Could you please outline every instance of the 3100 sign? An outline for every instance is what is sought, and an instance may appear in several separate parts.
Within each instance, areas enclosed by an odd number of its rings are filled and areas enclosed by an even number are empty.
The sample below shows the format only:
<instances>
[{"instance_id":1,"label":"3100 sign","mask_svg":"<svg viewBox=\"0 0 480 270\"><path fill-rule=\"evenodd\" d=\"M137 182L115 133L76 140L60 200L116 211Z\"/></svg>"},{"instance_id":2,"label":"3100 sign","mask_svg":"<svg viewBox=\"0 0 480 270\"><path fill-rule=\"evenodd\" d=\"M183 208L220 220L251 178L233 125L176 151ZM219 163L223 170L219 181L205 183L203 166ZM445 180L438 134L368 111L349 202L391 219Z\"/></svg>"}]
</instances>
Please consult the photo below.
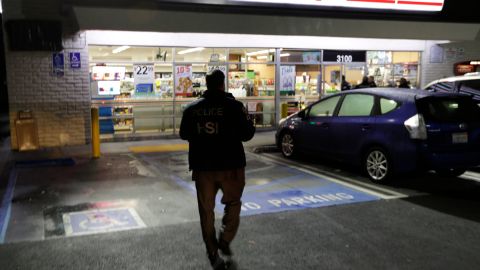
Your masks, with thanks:
<instances>
[{"instance_id":1,"label":"3100 sign","mask_svg":"<svg viewBox=\"0 0 480 270\"><path fill-rule=\"evenodd\" d=\"M350 63L348 62L353 62L353 56L351 55L337 55L337 62L342 63L346 63L344 62Z\"/></svg>"}]
</instances>

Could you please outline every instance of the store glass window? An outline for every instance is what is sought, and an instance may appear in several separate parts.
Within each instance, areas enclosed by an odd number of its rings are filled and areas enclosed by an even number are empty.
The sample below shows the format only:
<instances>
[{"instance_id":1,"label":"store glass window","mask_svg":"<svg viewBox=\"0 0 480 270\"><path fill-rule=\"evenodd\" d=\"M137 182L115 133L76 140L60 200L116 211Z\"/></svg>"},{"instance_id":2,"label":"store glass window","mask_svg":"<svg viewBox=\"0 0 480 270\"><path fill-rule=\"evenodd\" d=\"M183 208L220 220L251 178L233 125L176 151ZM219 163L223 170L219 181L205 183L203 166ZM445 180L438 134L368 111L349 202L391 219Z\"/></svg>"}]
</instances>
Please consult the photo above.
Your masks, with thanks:
<instances>
[{"instance_id":1,"label":"store glass window","mask_svg":"<svg viewBox=\"0 0 480 270\"><path fill-rule=\"evenodd\" d=\"M378 87L394 87L395 83L393 80L392 51L367 51L367 55L368 75L374 77L375 82Z\"/></svg>"},{"instance_id":2,"label":"store glass window","mask_svg":"<svg viewBox=\"0 0 480 270\"><path fill-rule=\"evenodd\" d=\"M89 54L91 78L91 87L92 97L96 98L126 99L164 99L172 98L173 94L173 57L171 48L159 47L106 46L89 46ZM109 91L104 91L106 82L110 80L113 75L115 77L114 82L109 82Z\"/></svg>"},{"instance_id":3,"label":"store glass window","mask_svg":"<svg viewBox=\"0 0 480 270\"><path fill-rule=\"evenodd\" d=\"M408 80L411 87L419 87L419 70L420 52L393 52L393 63L394 67L393 76L394 81L398 83L398 82L402 77Z\"/></svg>"},{"instance_id":4,"label":"store glass window","mask_svg":"<svg viewBox=\"0 0 480 270\"><path fill-rule=\"evenodd\" d=\"M275 89L275 64L258 64L248 63L245 65L246 69L244 84L244 88L242 91L242 95L246 94L246 99L244 100L249 113L254 116L255 124L258 126L274 126L275 119L275 107L274 103Z\"/></svg>"},{"instance_id":5,"label":"store glass window","mask_svg":"<svg viewBox=\"0 0 480 270\"><path fill-rule=\"evenodd\" d=\"M225 62L227 58L226 49L224 48L219 48L189 47L176 47L175 50L175 62L206 62L204 63L210 62L214 63L221 62Z\"/></svg>"},{"instance_id":6,"label":"store glass window","mask_svg":"<svg viewBox=\"0 0 480 270\"><path fill-rule=\"evenodd\" d=\"M280 54L280 59L282 63L293 63L314 64L320 64L321 62L321 52L318 50L287 50L281 49Z\"/></svg>"},{"instance_id":7,"label":"store glass window","mask_svg":"<svg viewBox=\"0 0 480 270\"><path fill-rule=\"evenodd\" d=\"M172 99L174 91L173 90L173 63L155 63L155 92L159 98L164 99Z\"/></svg>"},{"instance_id":8,"label":"store glass window","mask_svg":"<svg viewBox=\"0 0 480 270\"><path fill-rule=\"evenodd\" d=\"M308 104L317 101L319 97L319 83L321 83L320 75L321 73L321 50L280 49L280 60L281 64L279 74L279 88L281 99L281 104L286 104L288 108L288 114L293 113L303 108Z\"/></svg>"},{"instance_id":9,"label":"store glass window","mask_svg":"<svg viewBox=\"0 0 480 270\"><path fill-rule=\"evenodd\" d=\"M174 133L173 110L174 106L173 99L174 90L173 63L174 57L172 48L162 47L124 46L89 46L89 62L91 78L90 82L91 86L92 106L99 107L100 117L100 131L102 139L133 134L153 133L160 134L170 134Z\"/></svg>"},{"instance_id":10,"label":"store glass window","mask_svg":"<svg viewBox=\"0 0 480 270\"><path fill-rule=\"evenodd\" d=\"M385 51L368 51L367 55L368 75L373 75L377 86L384 87L397 87L399 80L403 77L409 81L411 87L419 87L419 77L420 61L421 57L419 52Z\"/></svg>"},{"instance_id":11,"label":"store glass window","mask_svg":"<svg viewBox=\"0 0 480 270\"><path fill-rule=\"evenodd\" d=\"M244 62L257 63L263 63L276 61L274 60L275 52L275 48L229 48L229 54L228 61L231 62L246 63ZM243 69L240 66L239 69Z\"/></svg>"},{"instance_id":12,"label":"store glass window","mask_svg":"<svg viewBox=\"0 0 480 270\"><path fill-rule=\"evenodd\" d=\"M381 65L388 64L392 62L392 52L388 51L368 51L367 54L367 61L368 65Z\"/></svg>"},{"instance_id":13,"label":"store glass window","mask_svg":"<svg viewBox=\"0 0 480 270\"><path fill-rule=\"evenodd\" d=\"M131 63L135 62L139 63L146 62L172 62L173 60L172 48L164 47L142 47L124 46L100 46L90 45L88 51L89 49L89 57L90 63Z\"/></svg>"},{"instance_id":14,"label":"store glass window","mask_svg":"<svg viewBox=\"0 0 480 270\"><path fill-rule=\"evenodd\" d=\"M274 126L275 122L275 66L274 61L275 49L269 48L248 48L244 49L234 48L229 49L228 74L228 91L245 105L249 113L254 120L257 127L267 127Z\"/></svg>"}]
</instances>

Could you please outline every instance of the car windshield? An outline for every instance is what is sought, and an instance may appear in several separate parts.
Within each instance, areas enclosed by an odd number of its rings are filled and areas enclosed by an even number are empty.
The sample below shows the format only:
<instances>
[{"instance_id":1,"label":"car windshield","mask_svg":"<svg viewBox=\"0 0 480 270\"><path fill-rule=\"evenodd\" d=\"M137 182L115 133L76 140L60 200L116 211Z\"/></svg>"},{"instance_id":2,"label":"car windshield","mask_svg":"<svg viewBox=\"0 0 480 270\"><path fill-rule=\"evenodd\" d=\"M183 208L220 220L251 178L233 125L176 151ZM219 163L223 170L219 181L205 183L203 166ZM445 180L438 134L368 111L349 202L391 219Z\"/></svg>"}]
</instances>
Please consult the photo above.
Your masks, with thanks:
<instances>
[{"instance_id":1,"label":"car windshield","mask_svg":"<svg viewBox=\"0 0 480 270\"><path fill-rule=\"evenodd\" d=\"M417 101L417 106L419 111L424 117L426 121L445 122L470 122L474 121L476 122L480 121L480 109L472 99L467 97L427 97Z\"/></svg>"}]
</instances>

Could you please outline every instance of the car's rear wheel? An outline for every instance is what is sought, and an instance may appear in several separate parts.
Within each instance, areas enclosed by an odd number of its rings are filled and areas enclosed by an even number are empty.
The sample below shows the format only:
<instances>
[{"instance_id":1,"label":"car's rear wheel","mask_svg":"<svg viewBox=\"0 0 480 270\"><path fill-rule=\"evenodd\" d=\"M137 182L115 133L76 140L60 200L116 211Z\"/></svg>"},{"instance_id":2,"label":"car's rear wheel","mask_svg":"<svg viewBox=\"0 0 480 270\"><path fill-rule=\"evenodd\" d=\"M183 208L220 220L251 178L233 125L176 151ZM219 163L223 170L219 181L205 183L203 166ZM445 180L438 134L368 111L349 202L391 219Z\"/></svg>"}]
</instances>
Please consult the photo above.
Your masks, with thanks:
<instances>
[{"instance_id":1,"label":"car's rear wheel","mask_svg":"<svg viewBox=\"0 0 480 270\"><path fill-rule=\"evenodd\" d=\"M388 156L385 150L379 147L375 147L368 150L365 155L364 162L364 169L372 182L381 183L387 182L391 177L393 173L392 170L392 165Z\"/></svg>"},{"instance_id":2,"label":"car's rear wheel","mask_svg":"<svg viewBox=\"0 0 480 270\"><path fill-rule=\"evenodd\" d=\"M443 177L457 177L465 173L466 171L466 169L460 168L452 168L448 169L439 169L434 171L439 175Z\"/></svg>"},{"instance_id":3,"label":"car's rear wheel","mask_svg":"<svg viewBox=\"0 0 480 270\"><path fill-rule=\"evenodd\" d=\"M295 147L295 143L293 138L291 134L289 133L284 133L281 138L281 151L284 157L290 158L293 157L296 153Z\"/></svg>"}]
</instances>

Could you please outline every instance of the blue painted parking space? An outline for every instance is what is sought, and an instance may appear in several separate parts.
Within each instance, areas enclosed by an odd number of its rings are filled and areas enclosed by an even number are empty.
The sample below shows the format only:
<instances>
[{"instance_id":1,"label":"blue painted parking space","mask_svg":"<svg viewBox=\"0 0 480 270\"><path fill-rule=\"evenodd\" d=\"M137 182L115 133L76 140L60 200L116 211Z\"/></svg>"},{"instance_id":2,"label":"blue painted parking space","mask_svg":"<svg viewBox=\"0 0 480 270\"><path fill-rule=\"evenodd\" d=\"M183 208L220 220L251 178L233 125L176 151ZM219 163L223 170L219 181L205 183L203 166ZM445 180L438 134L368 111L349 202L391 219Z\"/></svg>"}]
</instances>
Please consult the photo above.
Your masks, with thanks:
<instances>
[{"instance_id":1,"label":"blue painted parking space","mask_svg":"<svg viewBox=\"0 0 480 270\"><path fill-rule=\"evenodd\" d=\"M285 166L281 166L264 160L260 160L256 156L247 154L246 183L242 199L242 216L298 210L344 204L379 200L380 198L365 192L336 183L320 176ZM189 191L193 196L195 192L195 186L188 171L187 152L180 153L160 153L141 155L141 158L162 171L168 170L171 174L170 179L183 189ZM224 206L221 202L222 195L220 191L216 200L216 211L222 214Z\"/></svg>"},{"instance_id":2,"label":"blue painted parking space","mask_svg":"<svg viewBox=\"0 0 480 270\"><path fill-rule=\"evenodd\" d=\"M337 184L317 176L312 175L298 171L297 176L286 181L280 181L280 183L272 182L264 185L252 186L248 186L245 188L242 200L242 210L241 214L244 216L258 214L297 210L343 204L378 200L378 197ZM217 198L216 210L222 212L223 206L220 202L220 197Z\"/></svg>"},{"instance_id":3,"label":"blue painted parking space","mask_svg":"<svg viewBox=\"0 0 480 270\"><path fill-rule=\"evenodd\" d=\"M63 214L63 221L65 229L65 236L72 236L92 234L126 230L146 227L145 225L133 208L119 208L117 209L99 209L77 212L72 212Z\"/></svg>"}]
</instances>

